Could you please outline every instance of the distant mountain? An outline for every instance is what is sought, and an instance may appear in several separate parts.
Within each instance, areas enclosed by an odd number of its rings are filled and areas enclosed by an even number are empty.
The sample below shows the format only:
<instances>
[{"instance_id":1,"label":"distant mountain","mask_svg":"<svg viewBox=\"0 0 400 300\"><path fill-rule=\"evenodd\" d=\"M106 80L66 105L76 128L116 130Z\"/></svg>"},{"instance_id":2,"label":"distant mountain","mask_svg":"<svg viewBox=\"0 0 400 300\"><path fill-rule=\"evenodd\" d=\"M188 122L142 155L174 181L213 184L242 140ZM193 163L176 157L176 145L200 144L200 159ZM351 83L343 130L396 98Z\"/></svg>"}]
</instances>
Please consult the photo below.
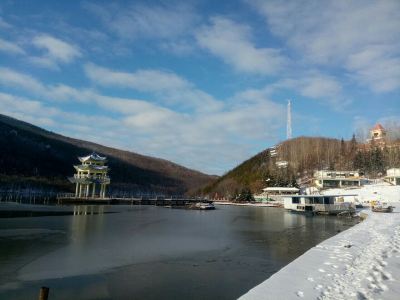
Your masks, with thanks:
<instances>
[{"instance_id":1,"label":"distant mountain","mask_svg":"<svg viewBox=\"0 0 400 300\"><path fill-rule=\"evenodd\" d=\"M77 157L87 155L94 151L102 155L107 156L110 169L111 184L109 188L113 191L158 192L168 194L181 194L196 190L216 179L217 177L204 174L184 167L166 160L142 155L135 153L116 149L85 141L67 137L51 132L30 124L4 115L0 115L0 188L21 187L31 187L64 191L73 191L73 185L68 182L67 177L74 173L73 165L78 163Z\"/></svg>"},{"instance_id":2,"label":"distant mountain","mask_svg":"<svg viewBox=\"0 0 400 300\"><path fill-rule=\"evenodd\" d=\"M204 188L202 192L212 195L216 195L234 198L243 188L248 188L254 193L259 193L265 186L293 186L308 182L313 175L313 171L319 169L354 170L358 170L372 176L384 174L388 167L400 167L400 147L398 141L389 144L385 147L357 143L355 138L349 141L320 137L301 137L289 140L261 152L242 163Z\"/></svg>"}]
</instances>

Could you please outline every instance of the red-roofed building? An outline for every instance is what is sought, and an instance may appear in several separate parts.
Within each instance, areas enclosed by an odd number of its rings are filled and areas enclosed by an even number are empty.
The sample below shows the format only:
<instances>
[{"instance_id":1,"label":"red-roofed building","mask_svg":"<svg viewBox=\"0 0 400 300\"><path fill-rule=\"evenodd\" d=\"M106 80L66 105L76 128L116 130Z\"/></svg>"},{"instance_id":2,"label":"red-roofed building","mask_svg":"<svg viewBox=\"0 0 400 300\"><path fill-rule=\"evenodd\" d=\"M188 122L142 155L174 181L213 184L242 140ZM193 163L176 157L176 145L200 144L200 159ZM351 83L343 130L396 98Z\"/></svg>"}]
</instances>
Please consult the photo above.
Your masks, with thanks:
<instances>
[{"instance_id":1,"label":"red-roofed building","mask_svg":"<svg viewBox=\"0 0 400 300\"><path fill-rule=\"evenodd\" d=\"M386 131L382 125L378 123L370 130L370 137L369 142L375 144L375 145L384 146L386 143Z\"/></svg>"}]
</instances>

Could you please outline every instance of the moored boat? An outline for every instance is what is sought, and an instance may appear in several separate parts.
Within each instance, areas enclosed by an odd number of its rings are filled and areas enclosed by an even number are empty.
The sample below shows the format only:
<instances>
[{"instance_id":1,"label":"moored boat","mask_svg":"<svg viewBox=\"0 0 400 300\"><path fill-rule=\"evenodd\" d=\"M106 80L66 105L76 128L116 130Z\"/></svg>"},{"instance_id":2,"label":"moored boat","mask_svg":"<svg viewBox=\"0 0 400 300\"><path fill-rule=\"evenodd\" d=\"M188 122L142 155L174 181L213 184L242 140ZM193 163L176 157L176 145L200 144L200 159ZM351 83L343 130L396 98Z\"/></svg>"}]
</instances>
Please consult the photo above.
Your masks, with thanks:
<instances>
[{"instance_id":1,"label":"moored boat","mask_svg":"<svg viewBox=\"0 0 400 300\"><path fill-rule=\"evenodd\" d=\"M213 203L201 202L197 203L195 205L198 209L203 210L210 210L215 209L215 207Z\"/></svg>"},{"instance_id":2,"label":"moored boat","mask_svg":"<svg viewBox=\"0 0 400 300\"><path fill-rule=\"evenodd\" d=\"M284 208L292 212L310 214L332 214L336 215L343 212L351 212L355 211L354 204L345 202L337 201L337 198L348 196L355 196L353 195L292 195L284 197Z\"/></svg>"},{"instance_id":3,"label":"moored boat","mask_svg":"<svg viewBox=\"0 0 400 300\"><path fill-rule=\"evenodd\" d=\"M189 209L200 210L211 210L215 209L215 207L213 203L205 202L197 202L197 203L189 205L188 207Z\"/></svg>"},{"instance_id":4,"label":"moored boat","mask_svg":"<svg viewBox=\"0 0 400 300\"><path fill-rule=\"evenodd\" d=\"M391 206L384 207L382 206L372 206L371 209L374 212L378 212L389 213L393 212L393 207Z\"/></svg>"}]
</instances>

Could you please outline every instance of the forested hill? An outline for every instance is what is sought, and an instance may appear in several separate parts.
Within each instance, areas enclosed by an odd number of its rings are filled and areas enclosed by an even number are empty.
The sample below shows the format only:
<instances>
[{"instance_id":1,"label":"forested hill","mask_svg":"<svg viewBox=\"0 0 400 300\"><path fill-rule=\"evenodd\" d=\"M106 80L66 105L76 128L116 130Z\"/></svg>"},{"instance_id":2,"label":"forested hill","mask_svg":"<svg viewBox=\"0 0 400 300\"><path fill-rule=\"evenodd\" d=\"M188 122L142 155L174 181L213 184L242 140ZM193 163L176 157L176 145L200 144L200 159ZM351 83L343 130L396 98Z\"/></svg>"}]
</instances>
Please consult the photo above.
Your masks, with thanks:
<instances>
[{"instance_id":1,"label":"forested hill","mask_svg":"<svg viewBox=\"0 0 400 300\"><path fill-rule=\"evenodd\" d=\"M85 141L70 138L50 132L27 123L0 114L0 188L21 187L31 187L64 191L73 191L73 186L67 180L67 176L71 176L74 172L73 164L79 163L77 157L87 155L94 151L108 157L108 164L111 169L110 175L111 181L110 189L116 191L161 192L167 194L182 194L208 184L216 178L181 166L169 161L120 150Z\"/></svg>"},{"instance_id":2,"label":"forested hill","mask_svg":"<svg viewBox=\"0 0 400 300\"><path fill-rule=\"evenodd\" d=\"M319 137L301 137L288 140L272 148L267 149L259 153L230 171L205 188L203 192L209 194L234 198L244 188L249 188L254 193L259 193L265 186L294 186L299 182L307 182L312 176L314 170L321 169L350 170L358 170L368 175L375 176L385 172L388 167L400 167L400 148L390 144L382 149L373 145L357 143L355 138L349 141ZM287 167L281 166L287 162Z\"/></svg>"}]
</instances>

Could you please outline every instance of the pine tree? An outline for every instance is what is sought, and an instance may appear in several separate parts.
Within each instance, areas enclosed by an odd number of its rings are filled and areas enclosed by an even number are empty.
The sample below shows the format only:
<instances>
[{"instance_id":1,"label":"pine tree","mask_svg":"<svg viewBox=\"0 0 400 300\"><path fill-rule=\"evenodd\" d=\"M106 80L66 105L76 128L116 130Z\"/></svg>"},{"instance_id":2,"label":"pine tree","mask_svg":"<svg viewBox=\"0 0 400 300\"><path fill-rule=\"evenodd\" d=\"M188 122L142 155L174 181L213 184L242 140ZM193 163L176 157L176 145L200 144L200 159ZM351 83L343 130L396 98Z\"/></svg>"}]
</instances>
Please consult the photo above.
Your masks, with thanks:
<instances>
[{"instance_id":1,"label":"pine tree","mask_svg":"<svg viewBox=\"0 0 400 300\"><path fill-rule=\"evenodd\" d=\"M382 151L379 147L375 147L371 154L371 171L375 173L375 174L382 173L385 171L385 165Z\"/></svg>"},{"instance_id":2,"label":"pine tree","mask_svg":"<svg viewBox=\"0 0 400 300\"><path fill-rule=\"evenodd\" d=\"M246 187L242 189L240 194L236 199L236 201L241 202L254 202L255 200L252 194L250 189Z\"/></svg>"},{"instance_id":3,"label":"pine tree","mask_svg":"<svg viewBox=\"0 0 400 300\"><path fill-rule=\"evenodd\" d=\"M350 146L349 153L355 155L357 148L357 141L354 133L352 136L352 138L350 142Z\"/></svg>"}]
</instances>

